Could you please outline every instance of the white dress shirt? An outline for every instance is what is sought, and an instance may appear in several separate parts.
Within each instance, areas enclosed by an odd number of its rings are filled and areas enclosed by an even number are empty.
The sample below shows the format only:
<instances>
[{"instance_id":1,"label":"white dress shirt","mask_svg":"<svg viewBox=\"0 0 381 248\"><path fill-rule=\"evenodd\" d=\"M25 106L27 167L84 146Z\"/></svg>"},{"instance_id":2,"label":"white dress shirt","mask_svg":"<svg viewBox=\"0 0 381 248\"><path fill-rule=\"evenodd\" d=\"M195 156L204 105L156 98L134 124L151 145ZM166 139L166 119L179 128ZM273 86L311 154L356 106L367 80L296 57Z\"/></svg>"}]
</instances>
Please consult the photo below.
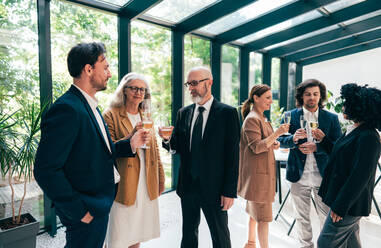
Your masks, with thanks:
<instances>
[{"instance_id":1,"label":"white dress shirt","mask_svg":"<svg viewBox=\"0 0 381 248\"><path fill-rule=\"evenodd\" d=\"M322 179L319 170L317 166L316 160L313 153L311 154L307 154L306 159L304 170L301 179L297 182L299 183L306 186L319 187L321 183ZM309 123L309 122L314 120L318 120L319 109L318 109L314 112L310 112L310 111L303 107L303 112L305 120ZM309 125L307 125L307 141L311 142L313 139Z\"/></svg>"},{"instance_id":2,"label":"white dress shirt","mask_svg":"<svg viewBox=\"0 0 381 248\"><path fill-rule=\"evenodd\" d=\"M205 109L202 114L203 114L203 118L202 133L202 137L204 133L204 132L208 117L210 112L211 106L213 102L214 97L212 95L211 98L206 102L203 105L196 104L194 111L191 125L190 136L190 149L191 147L192 135L194 126L199 113L198 108L201 106L203 106Z\"/></svg>"},{"instance_id":3,"label":"white dress shirt","mask_svg":"<svg viewBox=\"0 0 381 248\"><path fill-rule=\"evenodd\" d=\"M99 113L97 110L98 103L97 99L93 98L80 88L77 85L73 84L83 95L87 101L90 107L91 108L96 119L99 127L101 131L106 144L108 148L110 153L111 153L111 149L110 145L105 128L105 126ZM116 166L113 166L114 172L114 177L115 183L118 183L120 180L120 176L118 172L115 167Z\"/></svg>"}]
</instances>

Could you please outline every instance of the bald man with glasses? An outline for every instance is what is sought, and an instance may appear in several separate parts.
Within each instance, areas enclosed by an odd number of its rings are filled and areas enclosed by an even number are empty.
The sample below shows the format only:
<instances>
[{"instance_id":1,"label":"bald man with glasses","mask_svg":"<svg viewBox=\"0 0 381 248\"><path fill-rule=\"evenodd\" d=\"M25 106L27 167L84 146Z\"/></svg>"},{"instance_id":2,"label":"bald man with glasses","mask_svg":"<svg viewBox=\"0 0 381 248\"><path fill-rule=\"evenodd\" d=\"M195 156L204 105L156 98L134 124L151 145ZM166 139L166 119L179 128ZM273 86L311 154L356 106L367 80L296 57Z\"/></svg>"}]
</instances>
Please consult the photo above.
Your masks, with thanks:
<instances>
[{"instance_id":1,"label":"bald man with glasses","mask_svg":"<svg viewBox=\"0 0 381 248\"><path fill-rule=\"evenodd\" d=\"M211 93L213 78L209 69L202 67L197 67L190 70L185 84L188 88L194 103L179 110L177 114L176 123L170 141L170 148L180 155L181 162L177 192L181 199L182 214L183 222L181 248L188 248L198 247L198 227L200 223L200 209L203 211L211 233L213 247L226 248L231 247L227 210L232 206L237 192L240 127L236 109L214 99ZM160 135L163 139L163 146L169 150L169 137L160 131Z\"/></svg>"}]
</instances>

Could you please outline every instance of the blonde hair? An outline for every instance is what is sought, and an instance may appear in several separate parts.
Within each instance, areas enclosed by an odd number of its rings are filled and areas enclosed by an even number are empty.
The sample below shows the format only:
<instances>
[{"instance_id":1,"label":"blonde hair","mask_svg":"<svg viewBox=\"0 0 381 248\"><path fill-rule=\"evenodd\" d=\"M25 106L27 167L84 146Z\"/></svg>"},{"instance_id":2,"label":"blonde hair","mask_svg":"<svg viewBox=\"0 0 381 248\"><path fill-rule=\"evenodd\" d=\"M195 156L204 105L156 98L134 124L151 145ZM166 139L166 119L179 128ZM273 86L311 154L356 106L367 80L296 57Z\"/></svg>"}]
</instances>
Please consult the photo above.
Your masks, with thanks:
<instances>
[{"instance_id":1,"label":"blonde hair","mask_svg":"<svg viewBox=\"0 0 381 248\"><path fill-rule=\"evenodd\" d=\"M127 100L126 96L124 93L125 88L135 80L139 80L143 81L146 85L147 90L145 94L144 99L149 99L150 97L150 91L148 83L144 76L140 74L133 72L129 72L131 73L126 74L121 80L112 97L110 103L110 107L121 107L125 105Z\"/></svg>"},{"instance_id":2,"label":"blonde hair","mask_svg":"<svg viewBox=\"0 0 381 248\"><path fill-rule=\"evenodd\" d=\"M245 119L247 115L248 115L252 107L251 105L255 104L254 103L253 97L255 95L259 97L266 92L272 89L269 86L265 84L259 84L253 86L250 92L249 97L243 104L242 109L241 107L241 112L243 119Z\"/></svg>"}]
</instances>

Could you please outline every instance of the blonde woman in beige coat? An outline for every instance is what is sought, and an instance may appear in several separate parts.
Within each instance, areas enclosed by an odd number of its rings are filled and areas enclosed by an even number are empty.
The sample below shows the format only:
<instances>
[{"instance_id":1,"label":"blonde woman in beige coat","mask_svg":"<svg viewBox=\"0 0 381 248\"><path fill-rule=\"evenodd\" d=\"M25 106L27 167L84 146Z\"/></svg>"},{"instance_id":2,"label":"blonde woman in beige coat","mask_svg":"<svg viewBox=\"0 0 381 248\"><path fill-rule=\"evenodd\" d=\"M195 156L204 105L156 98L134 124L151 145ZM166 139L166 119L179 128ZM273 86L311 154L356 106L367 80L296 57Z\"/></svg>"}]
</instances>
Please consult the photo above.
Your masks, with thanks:
<instances>
[{"instance_id":1,"label":"blonde woman in beige coat","mask_svg":"<svg viewBox=\"0 0 381 248\"><path fill-rule=\"evenodd\" d=\"M111 209L109 222L106 240L107 248L138 248L141 243L160 236L159 210L158 197L164 190L164 172L159 153L156 137L151 134L151 140L147 143L148 149L137 148L136 157L117 159L117 165L120 176L116 198ZM111 138L115 142L126 137L130 137L138 130L142 128L142 110L141 105L142 101L150 96L148 84L144 77L136 73L129 73L123 77L115 92L109 108L104 113L104 118L108 126ZM152 128L151 133L155 131Z\"/></svg>"},{"instance_id":2,"label":"blonde woman in beige coat","mask_svg":"<svg viewBox=\"0 0 381 248\"><path fill-rule=\"evenodd\" d=\"M272 204L275 194L275 168L274 149L278 149L280 144L276 140L279 136L288 131L289 124L283 124L274 132L270 123L263 114L265 110L269 110L272 102L272 95L271 88L263 84L253 86L250 92L249 97L244 103L242 109L242 115L244 120L241 132L240 149L240 157L238 189L238 194L242 197L247 200L246 211L250 215L249 226L248 241L245 245L245 248L256 248L256 230L257 228L259 244L261 248L268 248L268 223L272 221Z\"/></svg>"}]
</instances>

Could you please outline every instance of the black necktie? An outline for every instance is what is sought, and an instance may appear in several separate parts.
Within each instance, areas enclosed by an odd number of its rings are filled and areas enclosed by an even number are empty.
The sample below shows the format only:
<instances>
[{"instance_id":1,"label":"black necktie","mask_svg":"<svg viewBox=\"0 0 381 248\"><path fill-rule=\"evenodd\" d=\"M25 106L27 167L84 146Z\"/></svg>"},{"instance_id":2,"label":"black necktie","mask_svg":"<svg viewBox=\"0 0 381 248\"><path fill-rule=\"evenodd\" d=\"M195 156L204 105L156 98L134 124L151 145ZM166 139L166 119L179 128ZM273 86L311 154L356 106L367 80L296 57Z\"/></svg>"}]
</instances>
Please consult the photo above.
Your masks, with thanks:
<instances>
[{"instance_id":1,"label":"black necktie","mask_svg":"<svg viewBox=\"0 0 381 248\"><path fill-rule=\"evenodd\" d=\"M193 178L193 179L197 179L199 175L199 164L201 160L202 152L202 134L203 118L203 114L202 114L205 109L204 107L200 106L198 108L198 115L193 128L191 144L191 174Z\"/></svg>"}]
</instances>

